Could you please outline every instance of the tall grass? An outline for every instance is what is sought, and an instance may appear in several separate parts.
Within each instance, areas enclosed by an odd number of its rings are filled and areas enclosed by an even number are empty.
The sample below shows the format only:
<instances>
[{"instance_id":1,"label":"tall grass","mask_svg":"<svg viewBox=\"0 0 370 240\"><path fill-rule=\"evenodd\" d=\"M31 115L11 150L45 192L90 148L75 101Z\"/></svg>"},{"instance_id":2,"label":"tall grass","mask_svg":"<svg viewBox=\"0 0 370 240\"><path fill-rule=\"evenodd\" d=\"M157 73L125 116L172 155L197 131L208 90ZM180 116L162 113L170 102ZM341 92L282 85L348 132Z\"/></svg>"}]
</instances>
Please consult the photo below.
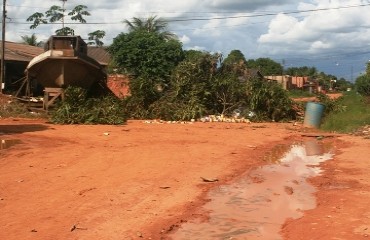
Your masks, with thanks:
<instances>
[{"instance_id":1,"label":"tall grass","mask_svg":"<svg viewBox=\"0 0 370 240\"><path fill-rule=\"evenodd\" d=\"M370 125L370 100L354 92L346 92L343 96L341 100L341 105L345 106L345 110L340 112L334 111L328 114L324 119L321 129L328 131L333 131L343 133L349 133L354 131L360 127L366 125Z\"/></svg>"},{"instance_id":2,"label":"tall grass","mask_svg":"<svg viewBox=\"0 0 370 240\"><path fill-rule=\"evenodd\" d=\"M313 97L316 95L307 91L297 89L293 89L288 91L288 95L292 98L296 98L309 97Z\"/></svg>"},{"instance_id":3,"label":"tall grass","mask_svg":"<svg viewBox=\"0 0 370 240\"><path fill-rule=\"evenodd\" d=\"M46 115L38 113L32 112L29 110L29 106L25 103L21 103L16 99L9 96L7 96L0 94L0 118L7 118L11 117L20 118L44 118L47 116Z\"/></svg>"}]
</instances>

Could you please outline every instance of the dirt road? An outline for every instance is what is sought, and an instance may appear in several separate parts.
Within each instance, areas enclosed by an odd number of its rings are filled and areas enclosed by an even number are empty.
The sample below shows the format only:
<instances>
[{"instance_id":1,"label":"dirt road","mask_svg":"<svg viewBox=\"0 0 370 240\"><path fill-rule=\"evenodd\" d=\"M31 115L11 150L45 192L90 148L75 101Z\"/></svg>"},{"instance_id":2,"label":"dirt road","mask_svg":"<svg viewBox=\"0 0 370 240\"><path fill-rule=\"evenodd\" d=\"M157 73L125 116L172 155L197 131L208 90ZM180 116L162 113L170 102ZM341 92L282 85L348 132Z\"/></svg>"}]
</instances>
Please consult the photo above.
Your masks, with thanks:
<instances>
[{"instance_id":1,"label":"dirt road","mask_svg":"<svg viewBox=\"0 0 370 240\"><path fill-rule=\"evenodd\" d=\"M302 140L302 133L306 131L299 125L287 124L227 123L161 124L132 121L122 126L65 126L49 124L42 120L0 119L0 137L2 144L0 155L0 239L15 240L24 239L167 239L184 222L193 218L207 219L207 213L200 208L207 200L207 192L218 185L230 183L241 174L265 163L263 156L276 145ZM281 230L282 239L368 239L370 235L370 159L370 139L345 135L321 140L332 141L335 147L335 159L322 164L326 172L310 181L317 187L317 208L305 212L302 218L286 221ZM216 182L206 182L202 179L219 180Z\"/></svg>"}]
</instances>

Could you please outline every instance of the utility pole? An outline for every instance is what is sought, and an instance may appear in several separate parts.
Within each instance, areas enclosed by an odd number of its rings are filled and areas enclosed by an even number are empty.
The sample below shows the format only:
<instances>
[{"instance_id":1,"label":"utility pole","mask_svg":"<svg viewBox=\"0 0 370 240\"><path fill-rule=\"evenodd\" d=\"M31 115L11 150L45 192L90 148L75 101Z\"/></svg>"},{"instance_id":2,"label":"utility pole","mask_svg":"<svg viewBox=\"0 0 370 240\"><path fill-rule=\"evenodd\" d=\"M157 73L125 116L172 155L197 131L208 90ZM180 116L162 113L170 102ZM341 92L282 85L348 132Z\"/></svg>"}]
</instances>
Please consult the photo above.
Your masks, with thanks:
<instances>
[{"instance_id":1,"label":"utility pole","mask_svg":"<svg viewBox=\"0 0 370 240\"><path fill-rule=\"evenodd\" d=\"M59 0L63 2L62 10L63 12L62 23L62 27L64 30L64 25L65 21L64 23L65 11L65 2L68 0Z\"/></svg>"},{"instance_id":2,"label":"utility pole","mask_svg":"<svg viewBox=\"0 0 370 240\"><path fill-rule=\"evenodd\" d=\"M2 19L2 36L1 55L1 62L0 87L0 93L4 92L3 91L3 82L5 86L5 29L6 11L6 0L3 0L3 4Z\"/></svg>"}]
</instances>

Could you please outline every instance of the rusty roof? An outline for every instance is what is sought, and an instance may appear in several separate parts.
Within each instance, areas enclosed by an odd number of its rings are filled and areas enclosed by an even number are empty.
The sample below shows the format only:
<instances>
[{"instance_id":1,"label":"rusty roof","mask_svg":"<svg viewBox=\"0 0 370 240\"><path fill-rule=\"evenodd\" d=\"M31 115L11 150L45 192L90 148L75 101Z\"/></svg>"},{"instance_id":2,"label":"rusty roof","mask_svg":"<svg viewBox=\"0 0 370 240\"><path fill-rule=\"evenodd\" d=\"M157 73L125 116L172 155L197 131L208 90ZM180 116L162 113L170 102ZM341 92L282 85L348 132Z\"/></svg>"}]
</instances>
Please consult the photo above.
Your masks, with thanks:
<instances>
[{"instance_id":1,"label":"rusty roof","mask_svg":"<svg viewBox=\"0 0 370 240\"><path fill-rule=\"evenodd\" d=\"M5 41L5 56L4 56L6 61L10 61L29 62L35 57L44 52L44 48L29 45L22 43L17 43L13 42ZM110 56L106 49L102 47L94 47L88 46L88 56L96 60L102 65L108 65L110 60ZM0 42L1 45L1 39ZM1 53L1 48L0 51Z\"/></svg>"},{"instance_id":2,"label":"rusty roof","mask_svg":"<svg viewBox=\"0 0 370 240\"><path fill-rule=\"evenodd\" d=\"M102 47L88 46L88 50L87 52L88 56L94 59L100 63L102 65L107 66L110 60L110 55L107 51L106 48Z\"/></svg>"},{"instance_id":3,"label":"rusty roof","mask_svg":"<svg viewBox=\"0 0 370 240\"><path fill-rule=\"evenodd\" d=\"M44 52L43 48L29 45L21 43L17 43L5 41L5 53L4 57L6 61L13 61L28 62L34 58L36 56Z\"/></svg>"}]
</instances>

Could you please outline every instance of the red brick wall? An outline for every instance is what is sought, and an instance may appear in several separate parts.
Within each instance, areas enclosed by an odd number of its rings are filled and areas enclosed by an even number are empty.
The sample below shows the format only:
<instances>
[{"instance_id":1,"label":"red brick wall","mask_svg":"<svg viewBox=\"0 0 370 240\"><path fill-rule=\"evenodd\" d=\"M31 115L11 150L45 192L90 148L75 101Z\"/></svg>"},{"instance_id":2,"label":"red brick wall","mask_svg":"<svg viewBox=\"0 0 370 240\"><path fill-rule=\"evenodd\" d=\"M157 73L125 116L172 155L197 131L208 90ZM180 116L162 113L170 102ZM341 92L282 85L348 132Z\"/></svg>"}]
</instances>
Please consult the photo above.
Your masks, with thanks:
<instances>
[{"instance_id":1,"label":"red brick wall","mask_svg":"<svg viewBox=\"0 0 370 240\"><path fill-rule=\"evenodd\" d=\"M130 95L129 86L129 77L125 76L127 75L117 74L113 74L115 75L109 75L107 79L107 84L109 88L117 97L122 98L123 98Z\"/></svg>"},{"instance_id":2,"label":"red brick wall","mask_svg":"<svg viewBox=\"0 0 370 240\"><path fill-rule=\"evenodd\" d=\"M292 85L297 88L303 88L303 85L307 82L309 81L308 77L300 77L292 76Z\"/></svg>"}]
</instances>

